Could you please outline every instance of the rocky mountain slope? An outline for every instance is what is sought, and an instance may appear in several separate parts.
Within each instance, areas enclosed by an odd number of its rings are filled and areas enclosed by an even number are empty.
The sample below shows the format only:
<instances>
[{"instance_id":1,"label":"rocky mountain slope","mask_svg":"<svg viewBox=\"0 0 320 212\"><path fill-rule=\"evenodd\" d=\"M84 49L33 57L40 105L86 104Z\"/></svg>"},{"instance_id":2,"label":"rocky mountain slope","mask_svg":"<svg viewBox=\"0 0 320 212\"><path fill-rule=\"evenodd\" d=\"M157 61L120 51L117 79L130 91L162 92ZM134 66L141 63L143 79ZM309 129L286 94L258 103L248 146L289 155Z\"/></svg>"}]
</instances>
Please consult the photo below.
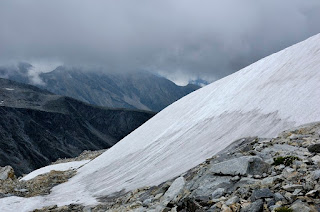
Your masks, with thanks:
<instances>
[{"instance_id":1,"label":"rocky mountain slope","mask_svg":"<svg viewBox=\"0 0 320 212\"><path fill-rule=\"evenodd\" d=\"M273 139L253 137L239 139L223 151L177 177L169 180L157 186L139 188L129 192L119 193L112 197L103 197L99 199L99 204L92 206L84 206L76 204L60 207L52 205L34 211L64 212L69 211L89 211L93 212L110 211L182 211L199 212L203 211L216 212L222 211L227 212L255 212L270 211L315 212L320 209L320 123L313 123L285 131ZM12 179L8 176L6 180L0 182L0 191L3 197L9 196L13 194L22 197L29 197L41 194L47 194L55 183L63 183L75 174L76 170L70 170L62 171L58 168L26 181L22 180ZM73 161L92 159L102 152L84 152L81 157L59 162L63 164Z\"/></svg>"},{"instance_id":2,"label":"rocky mountain slope","mask_svg":"<svg viewBox=\"0 0 320 212\"><path fill-rule=\"evenodd\" d=\"M61 66L51 72L42 74L38 77L36 86L50 91L56 94L67 96L95 105L104 106L115 108L123 108L149 110L158 112L175 101L192 92L200 88L200 86L191 84L184 86L179 86L167 79L147 72L121 73L108 73L96 71L87 71L77 68L68 68ZM34 76L29 73L33 65L26 63L21 63L16 67L10 68L0 67L0 76L21 82L35 84Z\"/></svg>"},{"instance_id":3,"label":"rocky mountain slope","mask_svg":"<svg viewBox=\"0 0 320 212\"><path fill-rule=\"evenodd\" d=\"M3 209L17 209L30 210L55 205L61 206L74 204L86 206L96 205L117 195L148 186L158 186L165 182L178 177L212 157L225 150L239 138L257 136L261 138L267 138L276 137L281 131L304 124L313 122L320 121L320 107L318 107L320 96L320 34L263 59L233 74L196 91L179 100L163 110L143 125L131 133L107 151L77 170L76 174L65 183L53 187L49 195L28 198L18 197L8 197L0 200L0 204ZM260 176L268 176L270 165L262 154L255 157L245 155L238 160L224 161L216 161L224 163L209 170L216 174L208 176L231 175L230 181L238 181L239 177ZM165 209L172 200L176 198L185 184L186 175L184 179L179 177L177 182L172 184L160 202L159 207ZM306 194L317 189L316 185L303 185L304 181L296 181L292 180L293 187L285 182L279 186L293 195ZM251 202L263 198L265 191L257 191ZM296 153L298 158L316 160L318 155L302 157L303 154ZM278 159L285 164L298 159L294 157ZM225 197L233 199L224 205L232 205L238 202L237 198L233 196ZM277 156L282 149L269 152L266 155ZM202 187L200 182L190 191ZM291 173L297 170L292 166L293 170L286 170ZM218 180L218 184L226 182L222 179ZM274 193L270 192L266 198L270 198ZM246 192L251 196L254 190ZM275 175L280 175L276 170L274 166ZM317 167L311 166L310 172ZM288 148L283 152L290 152ZM274 194L283 190L276 190ZM263 197L258 197L261 192ZM297 148L295 152L301 151ZM203 184L207 183L206 179Z\"/></svg>"},{"instance_id":4,"label":"rocky mountain slope","mask_svg":"<svg viewBox=\"0 0 320 212\"><path fill-rule=\"evenodd\" d=\"M270 211L315 212L320 210L320 123L315 123L283 132L278 137L271 139L254 137L239 139L222 152L209 159L179 176L154 187L144 187L113 197L101 198L99 206L87 206L86 210L99 211L203 211L217 212L221 211L228 212L255 212ZM62 210L57 207L57 211Z\"/></svg>"},{"instance_id":5,"label":"rocky mountain slope","mask_svg":"<svg viewBox=\"0 0 320 212\"><path fill-rule=\"evenodd\" d=\"M155 114L149 112L118 109L111 109L93 106L68 97L59 96L30 85L23 84L4 79L0 79L0 166L10 165L15 169L17 174L27 173L33 170L49 164L51 162L63 157L74 157L78 155L84 150L96 150L110 147L150 118Z\"/></svg>"}]
</instances>

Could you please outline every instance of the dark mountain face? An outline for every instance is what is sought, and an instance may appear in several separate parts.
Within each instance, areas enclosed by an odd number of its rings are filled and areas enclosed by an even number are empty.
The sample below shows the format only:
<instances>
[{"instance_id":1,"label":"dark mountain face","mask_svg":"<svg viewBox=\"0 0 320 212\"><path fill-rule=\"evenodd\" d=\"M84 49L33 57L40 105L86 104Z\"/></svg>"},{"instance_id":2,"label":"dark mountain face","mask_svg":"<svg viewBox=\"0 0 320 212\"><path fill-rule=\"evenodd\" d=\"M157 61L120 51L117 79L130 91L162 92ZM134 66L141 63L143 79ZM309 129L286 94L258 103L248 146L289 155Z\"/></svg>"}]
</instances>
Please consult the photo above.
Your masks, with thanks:
<instances>
[{"instance_id":1,"label":"dark mountain face","mask_svg":"<svg viewBox=\"0 0 320 212\"><path fill-rule=\"evenodd\" d=\"M59 96L32 86L18 83L3 79L0 79L0 166L11 165L16 171L18 175L32 171L60 158L77 156L84 150L96 150L110 147L138 127L154 115L150 112L121 109L111 109L100 107L90 105L68 97Z\"/></svg>"},{"instance_id":2,"label":"dark mountain face","mask_svg":"<svg viewBox=\"0 0 320 212\"><path fill-rule=\"evenodd\" d=\"M59 67L53 71L48 73L42 73L37 81L32 73L33 66L27 63L20 63L15 67L0 67L0 77L10 79L24 83L33 84L39 87L60 95L68 96L95 105L116 108L120 108L137 109L153 111L159 111L184 96L200 88L200 86L191 84L184 86L179 86L167 79L147 72L123 73L113 74L96 71L85 71L74 68ZM36 85L33 83L41 81Z\"/></svg>"},{"instance_id":3,"label":"dark mountain face","mask_svg":"<svg viewBox=\"0 0 320 212\"><path fill-rule=\"evenodd\" d=\"M91 104L119 108L132 108L155 111L159 111L175 101L199 88L199 86L194 85L182 86L178 86L169 80L149 73L142 73L110 74L95 72L86 72L79 70L67 70L63 67L60 67L50 73L41 74L41 77L45 84L43 88L58 94L72 97Z\"/></svg>"}]
</instances>

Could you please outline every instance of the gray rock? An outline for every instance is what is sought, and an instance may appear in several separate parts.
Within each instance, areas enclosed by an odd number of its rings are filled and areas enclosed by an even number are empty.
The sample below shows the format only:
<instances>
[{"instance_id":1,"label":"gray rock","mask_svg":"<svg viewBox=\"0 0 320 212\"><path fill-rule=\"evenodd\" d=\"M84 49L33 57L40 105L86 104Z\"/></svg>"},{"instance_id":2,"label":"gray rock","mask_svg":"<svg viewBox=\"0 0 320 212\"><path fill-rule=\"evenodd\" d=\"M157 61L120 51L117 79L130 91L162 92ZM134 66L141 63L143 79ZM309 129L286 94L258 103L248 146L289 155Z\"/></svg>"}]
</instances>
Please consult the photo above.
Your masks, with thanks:
<instances>
[{"instance_id":1,"label":"gray rock","mask_svg":"<svg viewBox=\"0 0 320 212\"><path fill-rule=\"evenodd\" d=\"M274 194L274 197L275 201L278 201L276 202L281 201L285 199L282 194L281 194L277 192L277 193Z\"/></svg>"},{"instance_id":2,"label":"gray rock","mask_svg":"<svg viewBox=\"0 0 320 212\"><path fill-rule=\"evenodd\" d=\"M302 139L306 137L310 137L310 135L302 135L292 134L289 138L292 140Z\"/></svg>"},{"instance_id":3,"label":"gray rock","mask_svg":"<svg viewBox=\"0 0 320 212\"><path fill-rule=\"evenodd\" d=\"M239 202L240 200L241 199L237 196L234 196L232 197L225 202L225 203L227 206L232 205Z\"/></svg>"},{"instance_id":4,"label":"gray rock","mask_svg":"<svg viewBox=\"0 0 320 212\"><path fill-rule=\"evenodd\" d=\"M267 204L268 207L272 206L276 204L276 200L275 202L274 198L266 198L265 200Z\"/></svg>"},{"instance_id":5,"label":"gray rock","mask_svg":"<svg viewBox=\"0 0 320 212\"><path fill-rule=\"evenodd\" d=\"M293 198L292 200L293 196L292 193L286 192L284 196L285 196L286 200L290 202L291 204L293 202Z\"/></svg>"},{"instance_id":6,"label":"gray rock","mask_svg":"<svg viewBox=\"0 0 320 212\"><path fill-rule=\"evenodd\" d=\"M269 207L270 211L276 211L274 210L281 207L281 205L280 205L274 205Z\"/></svg>"},{"instance_id":7,"label":"gray rock","mask_svg":"<svg viewBox=\"0 0 320 212\"><path fill-rule=\"evenodd\" d=\"M82 211L83 212L92 212L92 207L91 206L87 206L83 208Z\"/></svg>"},{"instance_id":8,"label":"gray rock","mask_svg":"<svg viewBox=\"0 0 320 212\"><path fill-rule=\"evenodd\" d=\"M320 163L320 156L318 155L315 156L310 159L312 160L314 164L316 164Z\"/></svg>"},{"instance_id":9,"label":"gray rock","mask_svg":"<svg viewBox=\"0 0 320 212\"><path fill-rule=\"evenodd\" d=\"M219 188L217 189L213 192L211 196L213 198L211 199L215 199L219 198L225 194L226 190L223 188Z\"/></svg>"},{"instance_id":10,"label":"gray rock","mask_svg":"<svg viewBox=\"0 0 320 212\"><path fill-rule=\"evenodd\" d=\"M247 197L247 196L249 193L250 189L247 187L241 187L238 189L238 193L242 196L240 197Z\"/></svg>"},{"instance_id":11,"label":"gray rock","mask_svg":"<svg viewBox=\"0 0 320 212\"><path fill-rule=\"evenodd\" d=\"M249 206L245 208L243 208L239 211L242 212L263 212L263 200L260 199L254 202Z\"/></svg>"},{"instance_id":12,"label":"gray rock","mask_svg":"<svg viewBox=\"0 0 320 212\"><path fill-rule=\"evenodd\" d=\"M6 166L4 167L0 167L0 180L5 180L10 178L13 179L14 177L14 171L12 167L10 166Z\"/></svg>"},{"instance_id":13,"label":"gray rock","mask_svg":"<svg viewBox=\"0 0 320 212\"><path fill-rule=\"evenodd\" d=\"M255 175L261 175L266 172L268 172L270 165L264 162L260 157L254 156L244 156L242 157L241 157L225 161L220 163L214 164L211 166L210 171L215 174L230 175L234 176L237 175L248 175L246 174Z\"/></svg>"},{"instance_id":14,"label":"gray rock","mask_svg":"<svg viewBox=\"0 0 320 212\"><path fill-rule=\"evenodd\" d=\"M229 176L214 176L210 173L206 174L197 180L194 184L190 189L191 190L193 190L191 197L202 196L210 196L213 192L219 188L223 188L227 190L231 185L230 181L231 177Z\"/></svg>"},{"instance_id":15,"label":"gray rock","mask_svg":"<svg viewBox=\"0 0 320 212\"><path fill-rule=\"evenodd\" d=\"M301 194L300 191L301 193L302 189L295 189L293 193L292 194L296 196Z\"/></svg>"},{"instance_id":16,"label":"gray rock","mask_svg":"<svg viewBox=\"0 0 320 212\"><path fill-rule=\"evenodd\" d=\"M270 185L274 183L274 181L275 177L268 177L261 180L261 185Z\"/></svg>"},{"instance_id":17,"label":"gray rock","mask_svg":"<svg viewBox=\"0 0 320 212\"><path fill-rule=\"evenodd\" d=\"M313 197L317 196L319 192L317 191L319 190L313 190L309 191L307 194L306 192L306 196Z\"/></svg>"},{"instance_id":18,"label":"gray rock","mask_svg":"<svg viewBox=\"0 0 320 212\"><path fill-rule=\"evenodd\" d=\"M292 212L310 212L311 210L308 206L300 201L295 202L290 208L294 211Z\"/></svg>"},{"instance_id":19,"label":"gray rock","mask_svg":"<svg viewBox=\"0 0 320 212\"><path fill-rule=\"evenodd\" d=\"M263 149L262 152L263 153L266 155L270 155L273 152L294 152L299 149L299 148L286 144L274 144L273 146Z\"/></svg>"},{"instance_id":20,"label":"gray rock","mask_svg":"<svg viewBox=\"0 0 320 212\"><path fill-rule=\"evenodd\" d=\"M313 179L315 180L320 179L320 169L318 170L316 170L311 173L313 174L311 174Z\"/></svg>"},{"instance_id":21,"label":"gray rock","mask_svg":"<svg viewBox=\"0 0 320 212\"><path fill-rule=\"evenodd\" d=\"M283 186L283 188L284 190L293 192L295 189L303 189L303 186L299 184L291 184Z\"/></svg>"},{"instance_id":22,"label":"gray rock","mask_svg":"<svg viewBox=\"0 0 320 212\"><path fill-rule=\"evenodd\" d=\"M186 182L184 178L185 177L180 177L176 179L175 179L172 184L163 196L161 197L160 202L160 207L166 207L169 202L174 201L175 201L178 195L182 192Z\"/></svg>"},{"instance_id":23,"label":"gray rock","mask_svg":"<svg viewBox=\"0 0 320 212\"><path fill-rule=\"evenodd\" d=\"M208 212L219 212L222 210L218 207L217 206L215 203L214 205L210 207L207 211Z\"/></svg>"},{"instance_id":24,"label":"gray rock","mask_svg":"<svg viewBox=\"0 0 320 212\"><path fill-rule=\"evenodd\" d=\"M273 197L274 195L269 189L265 188L261 189L258 189L253 191L251 197L251 201L253 202L258 199L267 198Z\"/></svg>"},{"instance_id":25,"label":"gray rock","mask_svg":"<svg viewBox=\"0 0 320 212\"><path fill-rule=\"evenodd\" d=\"M142 204L144 206L149 206L147 205L151 204L152 200L152 198L147 198L149 199L145 199Z\"/></svg>"},{"instance_id":26,"label":"gray rock","mask_svg":"<svg viewBox=\"0 0 320 212\"><path fill-rule=\"evenodd\" d=\"M198 202L207 202L211 199L210 198L209 196L198 196L194 198L196 199L195 200Z\"/></svg>"},{"instance_id":27,"label":"gray rock","mask_svg":"<svg viewBox=\"0 0 320 212\"><path fill-rule=\"evenodd\" d=\"M232 185L228 187L227 191L230 192L232 192L239 188L241 188L245 187L249 185L257 184L261 181L259 180L247 177L242 177L237 183L233 184Z\"/></svg>"},{"instance_id":28,"label":"gray rock","mask_svg":"<svg viewBox=\"0 0 320 212\"><path fill-rule=\"evenodd\" d=\"M307 149L310 151L308 152L316 153L320 153L320 144L318 143L316 144L310 145Z\"/></svg>"}]
</instances>

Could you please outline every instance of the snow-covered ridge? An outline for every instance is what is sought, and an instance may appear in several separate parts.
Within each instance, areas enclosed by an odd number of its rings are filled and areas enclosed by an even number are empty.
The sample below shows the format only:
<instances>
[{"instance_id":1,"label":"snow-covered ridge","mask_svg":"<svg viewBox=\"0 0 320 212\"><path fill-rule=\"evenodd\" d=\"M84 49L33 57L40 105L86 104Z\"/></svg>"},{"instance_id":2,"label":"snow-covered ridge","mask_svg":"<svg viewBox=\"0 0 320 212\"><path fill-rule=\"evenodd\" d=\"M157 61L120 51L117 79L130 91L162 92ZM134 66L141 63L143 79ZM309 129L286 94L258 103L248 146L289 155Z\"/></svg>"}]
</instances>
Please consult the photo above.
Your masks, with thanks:
<instances>
[{"instance_id":1,"label":"snow-covered ridge","mask_svg":"<svg viewBox=\"0 0 320 212\"><path fill-rule=\"evenodd\" d=\"M177 176L200 163L222 150L235 140L244 137L252 136L267 137L273 137L283 130L307 123L320 121L320 109L319 105L320 93L320 35L316 35L305 41L263 59L233 74L192 93L169 106L103 154L78 170L77 174L67 182L53 188L52 194L44 198L40 197L26 199L14 197L0 199L0 208L2 212L7 209L18 208L22 210L29 210L55 204L61 205L73 203L84 204L93 204L97 202L97 198L112 194L123 189L130 190L144 186L155 185Z\"/></svg>"}]
</instances>

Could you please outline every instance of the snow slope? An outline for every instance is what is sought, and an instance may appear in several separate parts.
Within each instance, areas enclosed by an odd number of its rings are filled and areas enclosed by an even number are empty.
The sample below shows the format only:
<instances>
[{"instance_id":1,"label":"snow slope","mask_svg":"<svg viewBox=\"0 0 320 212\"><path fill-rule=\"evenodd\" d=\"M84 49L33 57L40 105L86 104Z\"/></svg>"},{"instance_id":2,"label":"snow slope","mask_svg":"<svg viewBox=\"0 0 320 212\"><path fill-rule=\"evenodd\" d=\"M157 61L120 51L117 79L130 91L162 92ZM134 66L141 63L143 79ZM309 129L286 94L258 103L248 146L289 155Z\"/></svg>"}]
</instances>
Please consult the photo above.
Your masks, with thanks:
<instances>
[{"instance_id":1,"label":"snow slope","mask_svg":"<svg viewBox=\"0 0 320 212\"><path fill-rule=\"evenodd\" d=\"M32 172L20 179L26 181L34 178L38 176L43 174L48 173L53 170L58 171L65 171L73 169L77 169L90 161L91 160L84 160L80 161L75 161L63 163L51 165L44 167L43 167Z\"/></svg>"},{"instance_id":2,"label":"snow slope","mask_svg":"<svg viewBox=\"0 0 320 212\"><path fill-rule=\"evenodd\" d=\"M320 121L320 34L309 39L263 59L233 74L190 94L166 108L103 154L78 170L77 175L64 184L54 187L52 192L49 196L26 199L14 197L0 199L0 211L18 208L22 210L28 210L54 204L62 205L72 203L93 204L97 202L96 198L114 193L123 189L129 190L148 185L155 185L177 176L200 163L222 150L236 139L249 136L271 137L288 128L315 121Z\"/></svg>"}]
</instances>

